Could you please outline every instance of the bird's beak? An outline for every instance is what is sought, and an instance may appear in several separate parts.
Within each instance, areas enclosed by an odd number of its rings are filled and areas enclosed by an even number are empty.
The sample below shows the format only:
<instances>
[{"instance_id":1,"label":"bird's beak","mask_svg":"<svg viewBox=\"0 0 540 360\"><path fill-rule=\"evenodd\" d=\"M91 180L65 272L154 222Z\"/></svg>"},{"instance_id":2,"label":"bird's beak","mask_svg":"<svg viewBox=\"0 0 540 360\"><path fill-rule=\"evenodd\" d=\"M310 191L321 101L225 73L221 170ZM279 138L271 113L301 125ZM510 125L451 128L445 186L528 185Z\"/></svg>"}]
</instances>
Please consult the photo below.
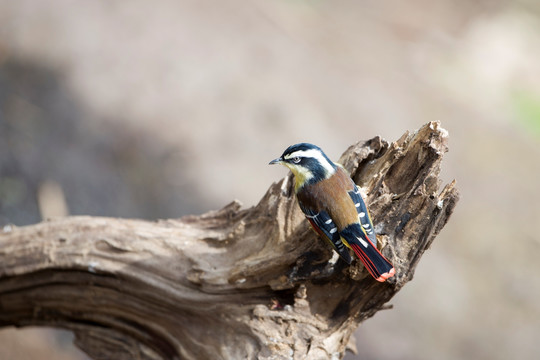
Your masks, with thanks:
<instances>
[{"instance_id":1,"label":"bird's beak","mask_svg":"<svg viewBox=\"0 0 540 360\"><path fill-rule=\"evenodd\" d=\"M284 160L281 157L276 159L275 159L269 162L269 165L278 164L282 162Z\"/></svg>"}]
</instances>

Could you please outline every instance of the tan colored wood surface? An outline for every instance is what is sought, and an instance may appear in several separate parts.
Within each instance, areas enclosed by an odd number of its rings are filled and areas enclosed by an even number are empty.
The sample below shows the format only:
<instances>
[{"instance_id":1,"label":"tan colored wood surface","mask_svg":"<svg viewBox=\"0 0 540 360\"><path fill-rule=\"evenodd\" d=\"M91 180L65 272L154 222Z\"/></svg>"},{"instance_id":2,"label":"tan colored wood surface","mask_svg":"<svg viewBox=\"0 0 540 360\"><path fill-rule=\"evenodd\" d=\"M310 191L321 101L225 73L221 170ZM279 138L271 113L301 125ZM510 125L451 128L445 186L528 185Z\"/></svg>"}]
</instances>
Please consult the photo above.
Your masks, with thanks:
<instances>
[{"instance_id":1,"label":"tan colored wood surface","mask_svg":"<svg viewBox=\"0 0 540 360\"><path fill-rule=\"evenodd\" d=\"M438 176L443 156L447 149L447 133L436 121L392 143L377 138L351 146L339 160L363 189L384 254L395 265L397 275L385 283L377 283L356 259L350 267L328 263L332 255L330 248L310 229L294 198L291 175L271 186L257 206L245 210L235 201L220 210L201 215L154 222L101 217L70 217L23 227L6 226L0 233L0 326L50 325L73 330L79 347L96 359L327 359L343 357L351 335L360 323L380 310L405 283L411 280L418 261L448 220L459 198L454 182L442 187Z\"/></svg>"}]
</instances>

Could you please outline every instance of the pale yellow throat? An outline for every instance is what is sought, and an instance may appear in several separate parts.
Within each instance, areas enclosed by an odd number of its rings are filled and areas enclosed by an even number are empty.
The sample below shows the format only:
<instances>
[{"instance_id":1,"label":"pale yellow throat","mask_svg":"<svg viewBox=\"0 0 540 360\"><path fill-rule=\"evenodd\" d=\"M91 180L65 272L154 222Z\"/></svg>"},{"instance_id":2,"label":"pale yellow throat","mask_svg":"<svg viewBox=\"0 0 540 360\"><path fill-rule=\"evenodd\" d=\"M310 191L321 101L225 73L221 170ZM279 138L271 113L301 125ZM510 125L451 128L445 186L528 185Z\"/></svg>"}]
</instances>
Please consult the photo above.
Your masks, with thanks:
<instances>
[{"instance_id":1,"label":"pale yellow throat","mask_svg":"<svg viewBox=\"0 0 540 360\"><path fill-rule=\"evenodd\" d=\"M291 170L295 177L295 192L299 192L298 191L307 181L313 177L313 174L307 168L300 166L296 166L291 164L285 163L284 165L286 166Z\"/></svg>"}]
</instances>

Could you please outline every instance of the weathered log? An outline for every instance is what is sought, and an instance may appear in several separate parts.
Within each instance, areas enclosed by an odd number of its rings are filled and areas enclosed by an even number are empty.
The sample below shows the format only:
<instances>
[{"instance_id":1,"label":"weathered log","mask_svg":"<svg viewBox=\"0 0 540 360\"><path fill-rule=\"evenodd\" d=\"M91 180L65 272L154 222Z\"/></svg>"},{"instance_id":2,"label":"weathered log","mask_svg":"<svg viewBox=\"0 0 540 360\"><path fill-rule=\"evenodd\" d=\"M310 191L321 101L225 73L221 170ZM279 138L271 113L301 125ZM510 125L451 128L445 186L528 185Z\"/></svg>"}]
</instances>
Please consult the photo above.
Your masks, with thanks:
<instances>
[{"instance_id":1,"label":"weathered log","mask_svg":"<svg viewBox=\"0 0 540 360\"><path fill-rule=\"evenodd\" d=\"M377 138L351 146L339 160L364 190L384 255L395 265L397 275L385 283L377 283L357 260L349 268L341 261L329 262L333 252L310 229L295 200L291 175L272 185L257 206L243 210L237 201L207 214L153 222L100 217L69 217L23 227L6 226L0 234L0 326L48 325L72 330L76 336L76 344L94 359L326 359L343 357L351 335L360 323L380 310L405 283L412 279L417 263L451 215L459 196L453 182L440 190L439 172L443 155L447 150L447 132L434 121L412 134L407 133L393 144Z\"/></svg>"}]
</instances>

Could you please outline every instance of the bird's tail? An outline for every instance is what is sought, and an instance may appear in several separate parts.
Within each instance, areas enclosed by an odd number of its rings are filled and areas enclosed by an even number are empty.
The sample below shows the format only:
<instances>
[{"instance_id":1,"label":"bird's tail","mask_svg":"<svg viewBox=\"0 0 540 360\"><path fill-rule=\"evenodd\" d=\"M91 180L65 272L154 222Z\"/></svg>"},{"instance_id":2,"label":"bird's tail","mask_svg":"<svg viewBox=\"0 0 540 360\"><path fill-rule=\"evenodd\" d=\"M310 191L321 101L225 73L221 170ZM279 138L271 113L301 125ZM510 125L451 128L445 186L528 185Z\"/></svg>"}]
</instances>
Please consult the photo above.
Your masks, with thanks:
<instances>
[{"instance_id":1,"label":"bird's tail","mask_svg":"<svg viewBox=\"0 0 540 360\"><path fill-rule=\"evenodd\" d=\"M395 270L393 266L380 252L369 239L359 224L353 224L345 228L340 234L345 240L365 266L368 271L377 281L383 282L395 275Z\"/></svg>"}]
</instances>

